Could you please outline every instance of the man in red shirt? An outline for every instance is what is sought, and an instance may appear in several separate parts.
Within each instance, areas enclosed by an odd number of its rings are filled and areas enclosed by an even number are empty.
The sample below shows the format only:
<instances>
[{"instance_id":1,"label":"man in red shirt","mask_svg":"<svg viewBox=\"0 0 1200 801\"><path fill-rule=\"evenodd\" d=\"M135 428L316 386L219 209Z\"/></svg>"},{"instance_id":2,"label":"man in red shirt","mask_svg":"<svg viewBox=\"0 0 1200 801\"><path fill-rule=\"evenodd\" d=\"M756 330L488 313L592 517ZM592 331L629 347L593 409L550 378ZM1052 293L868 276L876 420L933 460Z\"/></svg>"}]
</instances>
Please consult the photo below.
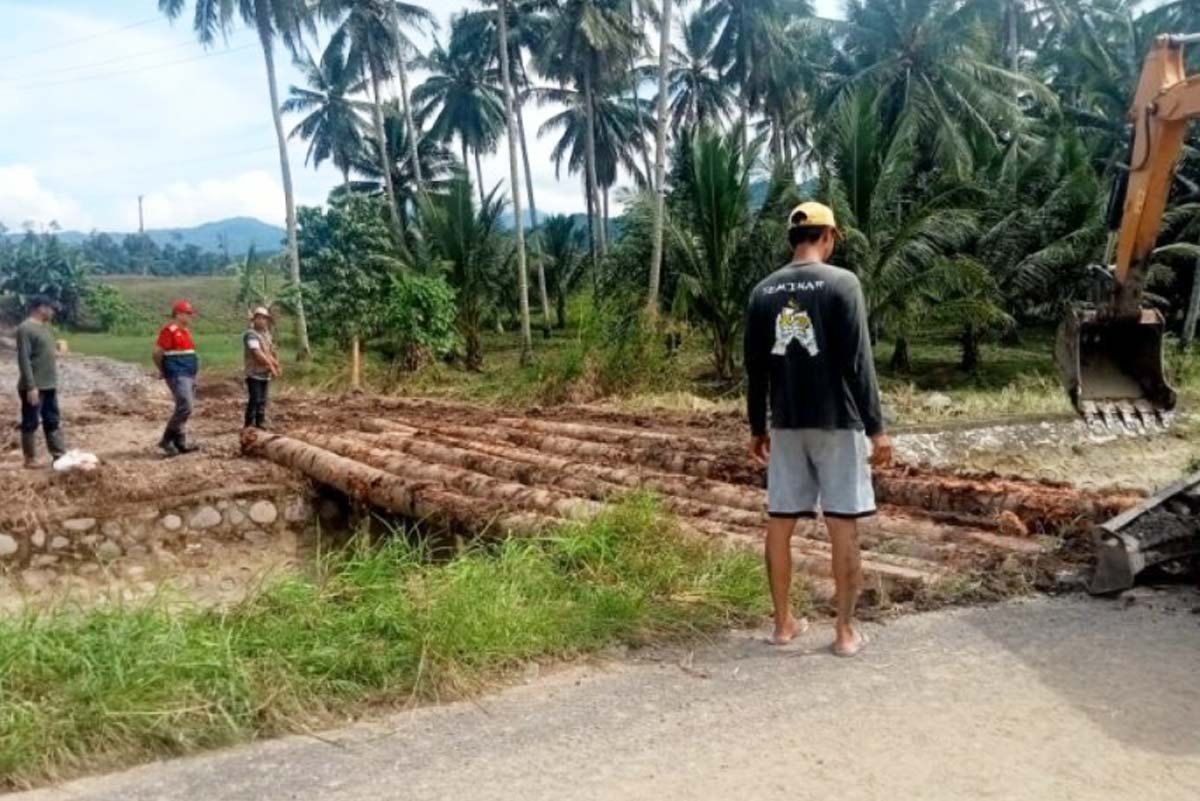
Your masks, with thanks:
<instances>
[{"instance_id":1,"label":"man in red shirt","mask_svg":"<svg viewBox=\"0 0 1200 801\"><path fill-rule=\"evenodd\" d=\"M190 322L196 312L188 301L182 299L173 305L171 318L159 332L153 355L154 362L170 390L175 402L174 412L167 425L159 446L168 457L195 451L199 447L187 440L186 425L194 407L196 378L198 371L198 360L190 329Z\"/></svg>"}]
</instances>

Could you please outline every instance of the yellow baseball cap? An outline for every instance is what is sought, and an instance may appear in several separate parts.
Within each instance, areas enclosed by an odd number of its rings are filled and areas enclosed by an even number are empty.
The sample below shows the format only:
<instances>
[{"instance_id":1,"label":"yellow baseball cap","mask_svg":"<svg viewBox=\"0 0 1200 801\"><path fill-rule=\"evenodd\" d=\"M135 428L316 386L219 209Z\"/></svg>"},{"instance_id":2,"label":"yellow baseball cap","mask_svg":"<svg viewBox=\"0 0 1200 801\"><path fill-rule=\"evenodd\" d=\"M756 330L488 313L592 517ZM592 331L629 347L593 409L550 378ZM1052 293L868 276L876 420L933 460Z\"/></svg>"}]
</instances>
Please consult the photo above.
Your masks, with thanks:
<instances>
[{"instance_id":1,"label":"yellow baseball cap","mask_svg":"<svg viewBox=\"0 0 1200 801\"><path fill-rule=\"evenodd\" d=\"M838 231L834 213L830 207L820 203L811 201L803 203L794 208L789 217L789 226L793 228L798 227L828 227Z\"/></svg>"}]
</instances>

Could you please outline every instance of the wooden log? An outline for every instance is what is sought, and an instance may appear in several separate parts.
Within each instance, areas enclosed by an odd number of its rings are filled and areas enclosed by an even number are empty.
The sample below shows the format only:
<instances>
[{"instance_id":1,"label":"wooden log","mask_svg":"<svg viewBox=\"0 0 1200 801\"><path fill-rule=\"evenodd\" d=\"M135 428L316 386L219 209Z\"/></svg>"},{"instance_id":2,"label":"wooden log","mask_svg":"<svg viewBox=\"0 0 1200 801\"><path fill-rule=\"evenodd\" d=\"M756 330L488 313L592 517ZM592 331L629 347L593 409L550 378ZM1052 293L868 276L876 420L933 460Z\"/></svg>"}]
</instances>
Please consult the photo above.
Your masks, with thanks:
<instances>
[{"instance_id":1,"label":"wooden log","mask_svg":"<svg viewBox=\"0 0 1200 801\"><path fill-rule=\"evenodd\" d=\"M426 482L409 480L289 437L248 429L242 435L243 452L298 471L314 481L338 489L354 500L397 515L458 527L474 533L526 534L552 527L556 522L544 515L511 512L492 502L466 496Z\"/></svg>"},{"instance_id":2,"label":"wooden log","mask_svg":"<svg viewBox=\"0 0 1200 801\"><path fill-rule=\"evenodd\" d=\"M556 491L500 479L478 472L431 461L426 461L403 454L366 445L348 437L308 433L304 438L309 444L329 452L387 472L406 480L416 482L433 482L462 495L491 501L509 509L523 509L565 518L586 518L594 515L601 509L601 505L593 501L568 496Z\"/></svg>"}]
</instances>

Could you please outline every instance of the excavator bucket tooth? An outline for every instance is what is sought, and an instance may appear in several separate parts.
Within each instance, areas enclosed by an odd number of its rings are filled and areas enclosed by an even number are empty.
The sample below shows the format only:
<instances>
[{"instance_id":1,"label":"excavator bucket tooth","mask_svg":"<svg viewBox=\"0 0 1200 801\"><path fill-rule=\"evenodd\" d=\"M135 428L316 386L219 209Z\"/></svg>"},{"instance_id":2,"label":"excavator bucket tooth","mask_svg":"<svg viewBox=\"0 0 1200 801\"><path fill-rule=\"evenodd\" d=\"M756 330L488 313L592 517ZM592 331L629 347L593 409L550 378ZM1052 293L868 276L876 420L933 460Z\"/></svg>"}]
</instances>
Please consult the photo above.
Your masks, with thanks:
<instances>
[{"instance_id":1,"label":"excavator bucket tooth","mask_svg":"<svg viewBox=\"0 0 1200 801\"><path fill-rule=\"evenodd\" d=\"M1095 409L1110 427L1119 421L1127 429L1134 430L1132 419L1154 413L1161 419L1176 406L1176 393L1166 382L1163 355L1164 319L1156 310L1144 309L1136 319L1122 319L1103 315L1092 307L1078 307L1071 310L1059 328L1055 354L1062 380L1076 409L1087 421L1090 409Z\"/></svg>"}]
</instances>

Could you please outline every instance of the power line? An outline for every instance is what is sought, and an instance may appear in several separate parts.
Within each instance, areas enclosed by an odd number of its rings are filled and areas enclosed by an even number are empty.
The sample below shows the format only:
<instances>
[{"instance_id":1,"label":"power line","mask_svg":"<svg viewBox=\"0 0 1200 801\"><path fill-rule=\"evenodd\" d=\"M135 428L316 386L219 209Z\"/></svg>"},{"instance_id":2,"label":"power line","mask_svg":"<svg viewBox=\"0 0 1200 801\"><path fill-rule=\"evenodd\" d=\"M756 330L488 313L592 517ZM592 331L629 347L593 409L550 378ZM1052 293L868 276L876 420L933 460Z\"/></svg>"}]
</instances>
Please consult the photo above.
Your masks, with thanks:
<instances>
[{"instance_id":1,"label":"power line","mask_svg":"<svg viewBox=\"0 0 1200 801\"><path fill-rule=\"evenodd\" d=\"M183 59L94 75L77 77L56 81L27 84L10 87L15 90L23 90L38 89L104 79L166 68L219 56L227 55L258 46L254 43L248 43L242 46L216 51L206 52L199 55Z\"/></svg>"},{"instance_id":2,"label":"power line","mask_svg":"<svg viewBox=\"0 0 1200 801\"><path fill-rule=\"evenodd\" d=\"M166 171L176 167L261 153L269 151L277 151L277 145L267 145L254 148L215 154L210 154L196 157L130 167L124 166L117 166L106 169L77 171L71 173L71 178L91 177L119 172L123 174L140 174L157 170ZM115 193L110 194L125 196L126 192ZM98 195L103 193L88 193Z\"/></svg>"},{"instance_id":3,"label":"power line","mask_svg":"<svg viewBox=\"0 0 1200 801\"><path fill-rule=\"evenodd\" d=\"M158 15L142 20L73 39L60 42L44 47L8 55L0 59L0 63L6 63L10 61L44 53L83 42L89 41L147 25L163 18Z\"/></svg>"},{"instance_id":4,"label":"power line","mask_svg":"<svg viewBox=\"0 0 1200 801\"><path fill-rule=\"evenodd\" d=\"M8 76L7 80L13 80L25 78L40 78L45 76L72 72L140 58L196 45L195 40L188 40L163 47L135 54L118 56L113 58L95 62L62 67L50 70L40 70L33 72Z\"/></svg>"}]
</instances>

